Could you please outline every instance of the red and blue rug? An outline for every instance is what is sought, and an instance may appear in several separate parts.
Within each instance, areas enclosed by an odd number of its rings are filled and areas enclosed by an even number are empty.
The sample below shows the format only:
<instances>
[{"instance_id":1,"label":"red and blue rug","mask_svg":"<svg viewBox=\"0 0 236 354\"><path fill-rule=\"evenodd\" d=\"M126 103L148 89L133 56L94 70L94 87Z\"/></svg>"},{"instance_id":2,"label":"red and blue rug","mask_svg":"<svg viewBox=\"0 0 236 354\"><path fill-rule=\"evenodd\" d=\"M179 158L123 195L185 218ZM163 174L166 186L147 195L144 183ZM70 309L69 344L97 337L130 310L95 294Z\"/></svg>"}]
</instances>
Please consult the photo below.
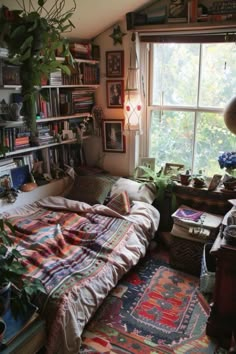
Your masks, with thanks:
<instances>
[{"instance_id":1,"label":"red and blue rug","mask_svg":"<svg viewBox=\"0 0 236 354\"><path fill-rule=\"evenodd\" d=\"M105 300L93 318L87 326L83 334L83 342L81 353L89 353L142 354L167 354L176 353L180 354L205 353L224 353L205 334L205 328L209 310L209 306L198 289L199 279L195 277L173 269L166 263L149 254L144 260L123 278L112 292Z\"/></svg>"}]
</instances>

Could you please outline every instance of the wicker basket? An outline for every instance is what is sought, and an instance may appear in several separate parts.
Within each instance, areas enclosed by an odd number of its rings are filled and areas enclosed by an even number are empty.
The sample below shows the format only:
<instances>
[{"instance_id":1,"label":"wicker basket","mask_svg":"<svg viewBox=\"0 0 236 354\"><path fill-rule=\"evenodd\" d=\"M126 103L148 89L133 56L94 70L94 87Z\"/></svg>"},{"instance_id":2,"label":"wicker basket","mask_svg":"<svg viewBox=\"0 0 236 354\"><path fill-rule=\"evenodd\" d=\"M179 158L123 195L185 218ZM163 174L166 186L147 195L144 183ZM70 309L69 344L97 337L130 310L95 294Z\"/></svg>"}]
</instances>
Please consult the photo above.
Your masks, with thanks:
<instances>
[{"instance_id":1,"label":"wicker basket","mask_svg":"<svg viewBox=\"0 0 236 354\"><path fill-rule=\"evenodd\" d=\"M172 234L172 239L170 249L170 263L172 267L179 269L183 271L194 275L199 276L201 272L201 264L204 246L204 243L198 240L192 240L179 237Z\"/></svg>"}]
</instances>

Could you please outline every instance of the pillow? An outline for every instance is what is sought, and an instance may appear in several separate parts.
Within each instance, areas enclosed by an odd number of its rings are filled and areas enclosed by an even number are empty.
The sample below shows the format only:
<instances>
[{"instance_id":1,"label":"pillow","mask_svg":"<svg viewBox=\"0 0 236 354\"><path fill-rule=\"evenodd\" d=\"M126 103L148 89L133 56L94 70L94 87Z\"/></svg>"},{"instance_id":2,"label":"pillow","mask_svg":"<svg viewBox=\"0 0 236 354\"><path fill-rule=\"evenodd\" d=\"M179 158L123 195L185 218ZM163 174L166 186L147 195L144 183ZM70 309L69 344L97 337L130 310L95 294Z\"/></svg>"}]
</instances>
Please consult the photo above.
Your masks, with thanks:
<instances>
[{"instance_id":1,"label":"pillow","mask_svg":"<svg viewBox=\"0 0 236 354\"><path fill-rule=\"evenodd\" d=\"M107 204L108 207L122 215L125 215L130 213L130 202L128 194L126 191L123 191L123 192L116 194L113 195L113 196Z\"/></svg>"},{"instance_id":2,"label":"pillow","mask_svg":"<svg viewBox=\"0 0 236 354\"><path fill-rule=\"evenodd\" d=\"M116 194L125 191L127 192L130 200L130 202L135 201L142 201L147 203L152 204L154 200L156 197L156 188L153 183L149 182L143 184L136 182L136 181L124 178L119 178L118 181L113 184L111 191L111 197L113 197L115 193Z\"/></svg>"},{"instance_id":3,"label":"pillow","mask_svg":"<svg viewBox=\"0 0 236 354\"><path fill-rule=\"evenodd\" d=\"M91 205L96 204L103 204L107 196L110 191L112 186L112 182L108 179L102 177L94 176L77 176L75 180L72 188L66 198L73 200L81 201L87 203Z\"/></svg>"}]
</instances>

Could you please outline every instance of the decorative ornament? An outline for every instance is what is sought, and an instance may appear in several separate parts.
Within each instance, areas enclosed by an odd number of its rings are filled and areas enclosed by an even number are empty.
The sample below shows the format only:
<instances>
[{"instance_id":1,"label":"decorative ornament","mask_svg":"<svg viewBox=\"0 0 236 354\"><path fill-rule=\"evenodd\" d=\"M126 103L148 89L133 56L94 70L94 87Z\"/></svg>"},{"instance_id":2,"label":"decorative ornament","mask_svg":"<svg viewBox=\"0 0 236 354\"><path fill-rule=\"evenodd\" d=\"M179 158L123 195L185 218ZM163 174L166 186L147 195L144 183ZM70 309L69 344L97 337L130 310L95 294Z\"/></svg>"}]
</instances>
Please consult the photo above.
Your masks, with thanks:
<instances>
[{"instance_id":1,"label":"decorative ornament","mask_svg":"<svg viewBox=\"0 0 236 354\"><path fill-rule=\"evenodd\" d=\"M124 36L127 34L122 32L119 25L116 25L118 26L113 29L113 33L110 35L109 35L113 40L113 44L116 45L117 43L122 44L123 35Z\"/></svg>"}]
</instances>

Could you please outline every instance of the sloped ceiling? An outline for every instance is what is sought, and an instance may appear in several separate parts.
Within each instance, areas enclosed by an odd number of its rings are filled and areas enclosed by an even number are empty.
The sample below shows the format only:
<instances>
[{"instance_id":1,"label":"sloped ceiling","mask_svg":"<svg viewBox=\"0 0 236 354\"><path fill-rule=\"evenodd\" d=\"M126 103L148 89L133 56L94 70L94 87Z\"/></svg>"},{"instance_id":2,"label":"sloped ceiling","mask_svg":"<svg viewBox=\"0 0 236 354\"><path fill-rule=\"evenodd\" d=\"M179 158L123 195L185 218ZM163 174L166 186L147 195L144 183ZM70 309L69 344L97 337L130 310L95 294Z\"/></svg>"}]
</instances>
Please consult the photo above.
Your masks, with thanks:
<instances>
[{"instance_id":1,"label":"sloped ceiling","mask_svg":"<svg viewBox=\"0 0 236 354\"><path fill-rule=\"evenodd\" d=\"M72 21L76 28L66 36L70 38L74 38L86 40L95 38L98 35L109 28L123 20L127 12L135 11L154 1L146 0L76 0L76 9L72 18ZM0 3L12 9L16 9L17 5L16 0L1 0ZM71 8L72 2L71 0L65 0L66 8ZM55 0L47 0L47 7L50 8L55 2ZM25 4L28 4L30 0L24 0ZM32 3L37 4L37 0L32 0ZM18 0L21 4L23 0Z\"/></svg>"}]
</instances>

